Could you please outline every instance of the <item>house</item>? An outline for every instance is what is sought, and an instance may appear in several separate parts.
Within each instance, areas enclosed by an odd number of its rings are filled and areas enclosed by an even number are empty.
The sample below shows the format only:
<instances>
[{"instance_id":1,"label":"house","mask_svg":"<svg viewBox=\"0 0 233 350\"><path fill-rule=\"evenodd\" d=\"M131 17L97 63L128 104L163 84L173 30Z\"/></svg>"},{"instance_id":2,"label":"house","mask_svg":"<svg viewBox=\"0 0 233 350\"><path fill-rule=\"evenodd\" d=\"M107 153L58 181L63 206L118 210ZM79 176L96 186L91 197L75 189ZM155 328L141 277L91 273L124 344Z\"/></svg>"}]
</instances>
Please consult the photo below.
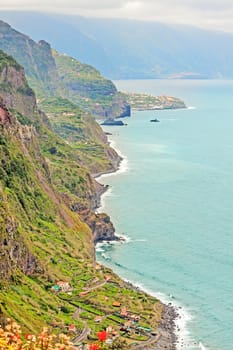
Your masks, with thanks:
<instances>
[{"instance_id":1,"label":"house","mask_svg":"<svg viewBox=\"0 0 233 350\"><path fill-rule=\"evenodd\" d=\"M96 323L101 323L102 321L102 317L100 316L96 316L94 320Z\"/></svg>"},{"instance_id":2,"label":"house","mask_svg":"<svg viewBox=\"0 0 233 350\"><path fill-rule=\"evenodd\" d=\"M70 324L68 327L68 331L71 332L76 333L76 326L74 324Z\"/></svg>"},{"instance_id":3,"label":"house","mask_svg":"<svg viewBox=\"0 0 233 350\"><path fill-rule=\"evenodd\" d=\"M109 336L113 338L117 336L118 336L118 332L114 330L112 326L108 326L106 329L106 331L108 335Z\"/></svg>"},{"instance_id":4,"label":"house","mask_svg":"<svg viewBox=\"0 0 233 350\"><path fill-rule=\"evenodd\" d=\"M131 316L130 314L130 319L135 322L138 322L140 320L140 316L133 314Z\"/></svg>"},{"instance_id":5,"label":"house","mask_svg":"<svg viewBox=\"0 0 233 350\"><path fill-rule=\"evenodd\" d=\"M57 284L57 286L59 286L61 291L64 292L70 292L72 289L68 282L62 281L58 281Z\"/></svg>"},{"instance_id":6,"label":"house","mask_svg":"<svg viewBox=\"0 0 233 350\"><path fill-rule=\"evenodd\" d=\"M97 263L95 265L95 270L99 271L100 269L101 271L101 265Z\"/></svg>"},{"instance_id":7,"label":"house","mask_svg":"<svg viewBox=\"0 0 233 350\"><path fill-rule=\"evenodd\" d=\"M57 292L59 292L60 288L58 285L53 285L51 288L52 291L56 293Z\"/></svg>"},{"instance_id":8,"label":"house","mask_svg":"<svg viewBox=\"0 0 233 350\"><path fill-rule=\"evenodd\" d=\"M109 334L111 334L112 330L113 332L113 327L112 326L108 326L106 329L106 332Z\"/></svg>"},{"instance_id":9,"label":"house","mask_svg":"<svg viewBox=\"0 0 233 350\"><path fill-rule=\"evenodd\" d=\"M120 312L121 316L126 317L128 317L128 313L126 308L124 305L121 309L121 314Z\"/></svg>"},{"instance_id":10,"label":"house","mask_svg":"<svg viewBox=\"0 0 233 350\"><path fill-rule=\"evenodd\" d=\"M105 275L104 278L106 281L110 281L112 277L110 276L112 275Z\"/></svg>"},{"instance_id":11,"label":"house","mask_svg":"<svg viewBox=\"0 0 233 350\"><path fill-rule=\"evenodd\" d=\"M114 301L112 305L112 306L116 307L120 307L121 305L121 303L116 301Z\"/></svg>"},{"instance_id":12,"label":"house","mask_svg":"<svg viewBox=\"0 0 233 350\"><path fill-rule=\"evenodd\" d=\"M126 321L128 322L125 322L124 326L126 329L130 329L132 325L132 322L130 321Z\"/></svg>"}]
</instances>

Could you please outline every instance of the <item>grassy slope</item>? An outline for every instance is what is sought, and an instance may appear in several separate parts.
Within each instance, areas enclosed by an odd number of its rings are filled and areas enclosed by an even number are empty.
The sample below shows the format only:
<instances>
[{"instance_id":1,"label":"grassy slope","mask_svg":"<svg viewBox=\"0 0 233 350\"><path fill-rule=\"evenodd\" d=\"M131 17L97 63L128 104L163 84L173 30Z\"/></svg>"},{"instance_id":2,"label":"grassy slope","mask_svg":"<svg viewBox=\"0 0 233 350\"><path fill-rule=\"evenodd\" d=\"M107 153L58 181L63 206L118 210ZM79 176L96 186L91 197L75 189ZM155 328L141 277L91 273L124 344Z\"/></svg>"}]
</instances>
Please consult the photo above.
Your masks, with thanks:
<instances>
[{"instance_id":1,"label":"grassy slope","mask_svg":"<svg viewBox=\"0 0 233 350\"><path fill-rule=\"evenodd\" d=\"M116 88L112 82L104 78L96 69L89 65L81 63L77 60L64 54L61 54L54 50L53 51L53 56L55 60L59 77L61 82L64 86L63 95L70 99L74 103L79 105L83 110L91 113L92 115L105 117L112 116L118 116L124 113L127 104L124 101L124 96L117 92Z\"/></svg>"},{"instance_id":2,"label":"grassy slope","mask_svg":"<svg viewBox=\"0 0 233 350\"><path fill-rule=\"evenodd\" d=\"M93 186L87 171L82 165L75 150L53 132L46 117L37 110L34 99L27 89L16 89L10 85L10 79L6 80L9 84L8 93L0 91L2 98L11 96L11 124L0 124L0 157L1 161L0 192L0 242L1 246L0 309L2 313L12 317L22 325L24 330L36 332L43 325L50 325L57 331L66 331L66 324L75 323L80 332L87 323L95 339L97 330L102 329L106 325L111 325L115 328L119 327L119 322L125 322L115 315L116 311L112 304L115 299L119 300L133 312L142 314L142 324L156 328L161 316L161 304L155 299L131 289L108 269L103 267L99 272L94 269L94 252L90 230L79 218L77 214L70 211L63 199L65 189L68 199L79 201L82 196L84 200ZM73 288L72 295L61 293L54 295L50 288L58 280L64 280L69 282ZM22 78L21 88L27 86L21 68L2 54L2 67L15 68L14 73ZM98 325L93 321L96 314L105 315L102 323ZM82 311L78 318L72 318L77 307L81 307ZM89 288L93 289L84 297L80 299L79 294ZM111 275L111 280L104 283L106 274ZM103 285L98 288L93 288L99 284ZM18 103L23 99L26 103Z\"/></svg>"}]
</instances>

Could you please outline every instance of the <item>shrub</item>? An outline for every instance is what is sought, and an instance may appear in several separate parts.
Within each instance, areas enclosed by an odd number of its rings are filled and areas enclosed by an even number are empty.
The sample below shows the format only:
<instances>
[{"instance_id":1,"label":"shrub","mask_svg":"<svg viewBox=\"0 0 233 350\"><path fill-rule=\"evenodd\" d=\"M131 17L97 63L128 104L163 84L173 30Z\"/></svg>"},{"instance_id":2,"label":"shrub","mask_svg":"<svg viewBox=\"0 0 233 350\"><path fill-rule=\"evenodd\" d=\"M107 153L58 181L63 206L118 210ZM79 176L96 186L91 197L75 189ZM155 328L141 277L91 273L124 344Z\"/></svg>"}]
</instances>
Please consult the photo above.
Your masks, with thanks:
<instances>
[{"instance_id":1,"label":"shrub","mask_svg":"<svg viewBox=\"0 0 233 350\"><path fill-rule=\"evenodd\" d=\"M29 350L74 350L73 344L70 341L69 337L63 334L58 335L54 335L49 332L48 328L44 328L39 335L27 334L23 335L20 326L15 322L10 319L7 319L6 325L4 328L0 327L0 349L13 350L24 350L22 349Z\"/></svg>"}]
</instances>

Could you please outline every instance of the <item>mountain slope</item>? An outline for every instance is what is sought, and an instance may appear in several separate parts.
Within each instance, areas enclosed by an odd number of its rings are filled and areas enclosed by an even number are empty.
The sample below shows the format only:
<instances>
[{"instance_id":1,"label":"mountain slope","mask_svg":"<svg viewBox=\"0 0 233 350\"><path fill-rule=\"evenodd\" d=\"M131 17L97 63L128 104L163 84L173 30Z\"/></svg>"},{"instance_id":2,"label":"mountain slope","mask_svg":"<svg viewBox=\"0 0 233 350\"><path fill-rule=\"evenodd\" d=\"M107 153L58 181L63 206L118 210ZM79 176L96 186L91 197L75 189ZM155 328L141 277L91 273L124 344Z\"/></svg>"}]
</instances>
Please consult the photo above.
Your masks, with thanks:
<instances>
[{"instance_id":1,"label":"mountain slope","mask_svg":"<svg viewBox=\"0 0 233 350\"><path fill-rule=\"evenodd\" d=\"M33 88L40 99L55 96L63 98L67 98L95 116L110 117L130 116L130 109L123 96L117 92L116 88L111 81L104 79L97 70L70 57L54 51L54 58L49 44L43 40L37 43L25 35L11 28L7 23L0 21L0 33L1 39L0 44L0 48L15 58L25 69L26 74L30 84Z\"/></svg>"},{"instance_id":2,"label":"mountain slope","mask_svg":"<svg viewBox=\"0 0 233 350\"><path fill-rule=\"evenodd\" d=\"M187 26L166 25L161 23L114 19L99 19L60 15L54 16L37 13L2 12L0 14L21 30L27 31L33 38L38 39L41 32L41 21L49 30L44 30L43 37L51 42L53 46L58 50L95 66L106 76L117 79L154 78L233 78L232 62L233 54L233 35L228 33L209 31ZM58 30L62 31L61 36L56 35ZM90 42L96 47L91 50ZM73 39L77 34L77 41ZM72 40L67 40L68 36Z\"/></svg>"},{"instance_id":3,"label":"mountain slope","mask_svg":"<svg viewBox=\"0 0 233 350\"><path fill-rule=\"evenodd\" d=\"M81 63L73 58L63 54L59 54L57 51L53 50L53 56L55 60L58 74L64 88L64 92L63 94L82 109L89 112L93 115L98 116L110 117L115 116L119 117L130 116L130 107L126 102L124 96L118 92L114 84L110 80L106 80L94 67Z\"/></svg>"},{"instance_id":4,"label":"mountain slope","mask_svg":"<svg viewBox=\"0 0 233 350\"><path fill-rule=\"evenodd\" d=\"M121 339L126 340L129 348L137 341L147 340L148 336L139 335L127 336L119 330L124 321L117 313L113 303L117 297L134 314L140 314L143 327L149 327L157 333L163 310L168 310L157 300L144 293L131 288L110 270L95 263L93 242L95 238L95 231L109 224L109 218L104 215L102 225L98 219L98 215L86 208L77 194L78 189L81 193L85 187L86 202L91 206L90 191L96 192L96 184L88 172L74 156L74 150L54 133L46 116L38 110L34 93L28 86L22 67L12 58L0 51L0 173L0 300L0 321L3 326L7 317L11 317L21 325L24 332L36 332L44 326L48 326L55 333L68 333L69 325L75 325L75 333L69 334L78 337L82 334L83 341L89 343L97 340L97 332L108 326L117 329ZM75 171L76 184L70 186L65 194L63 186L68 175ZM87 215L91 229L80 219ZM96 316L101 316L102 324L97 324L95 320ZM60 171L54 172L54 163L59 166ZM91 340L85 338L89 333ZM51 151L51 143L54 147ZM65 173L60 170L64 168Z\"/></svg>"}]
</instances>

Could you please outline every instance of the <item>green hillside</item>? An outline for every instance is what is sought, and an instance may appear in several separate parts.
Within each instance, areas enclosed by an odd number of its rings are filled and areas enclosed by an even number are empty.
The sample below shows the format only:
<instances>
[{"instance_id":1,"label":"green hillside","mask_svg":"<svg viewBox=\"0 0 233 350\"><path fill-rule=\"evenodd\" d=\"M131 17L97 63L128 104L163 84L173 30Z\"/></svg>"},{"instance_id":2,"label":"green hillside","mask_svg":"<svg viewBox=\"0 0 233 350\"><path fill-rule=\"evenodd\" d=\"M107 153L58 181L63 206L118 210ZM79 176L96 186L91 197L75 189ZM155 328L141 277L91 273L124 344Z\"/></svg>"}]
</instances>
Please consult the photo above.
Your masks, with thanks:
<instances>
[{"instance_id":1,"label":"green hillside","mask_svg":"<svg viewBox=\"0 0 233 350\"><path fill-rule=\"evenodd\" d=\"M13 56L25 69L25 73L30 84L35 91L39 100L51 97L56 97L67 98L84 110L91 113L95 116L106 117L111 116L116 117L130 115L130 109L124 98L124 96L117 92L116 88L112 82L103 78L97 70L90 66L79 62L75 59L52 50L49 44L43 40L37 43L25 35L11 28L7 23L0 21L0 36L1 34L0 49Z\"/></svg>"},{"instance_id":2,"label":"green hillside","mask_svg":"<svg viewBox=\"0 0 233 350\"><path fill-rule=\"evenodd\" d=\"M98 159L95 168L108 170L111 162L106 163L107 153L96 154L96 147L85 149L73 146L74 141L71 137L70 144L55 134L46 115L38 110L34 93L29 87L22 68L10 57L0 51L0 172L0 243L1 247L0 264L0 308L1 324L9 316L18 322L25 331L36 332L47 324L54 333L67 332L70 324L75 324L75 334L78 338L83 334L89 334L89 340L85 335L81 341L88 342L95 341L97 337L96 332L110 325L122 339L126 341L129 349L134 342L156 342L158 337L144 333L138 334L134 327L131 334L120 331L125 321L116 309L116 301L127 308L131 314L137 314L140 320L139 325L157 334L163 308L162 304L152 297L133 289L106 268L96 265L94 254L94 240L109 229L109 218L103 214L96 214L91 210L95 205L101 188L88 172L93 168L92 158ZM90 123L90 134L86 128L86 142L100 142L100 135L92 127L93 119ZM60 105L56 101L57 111L60 116L64 106L70 103L65 99ZM78 115L74 119L81 118L82 112L71 104L68 108ZM95 317L100 316L101 321L96 324ZM86 217L87 225L82 221Z\"/></svg>"}]
</instances>

